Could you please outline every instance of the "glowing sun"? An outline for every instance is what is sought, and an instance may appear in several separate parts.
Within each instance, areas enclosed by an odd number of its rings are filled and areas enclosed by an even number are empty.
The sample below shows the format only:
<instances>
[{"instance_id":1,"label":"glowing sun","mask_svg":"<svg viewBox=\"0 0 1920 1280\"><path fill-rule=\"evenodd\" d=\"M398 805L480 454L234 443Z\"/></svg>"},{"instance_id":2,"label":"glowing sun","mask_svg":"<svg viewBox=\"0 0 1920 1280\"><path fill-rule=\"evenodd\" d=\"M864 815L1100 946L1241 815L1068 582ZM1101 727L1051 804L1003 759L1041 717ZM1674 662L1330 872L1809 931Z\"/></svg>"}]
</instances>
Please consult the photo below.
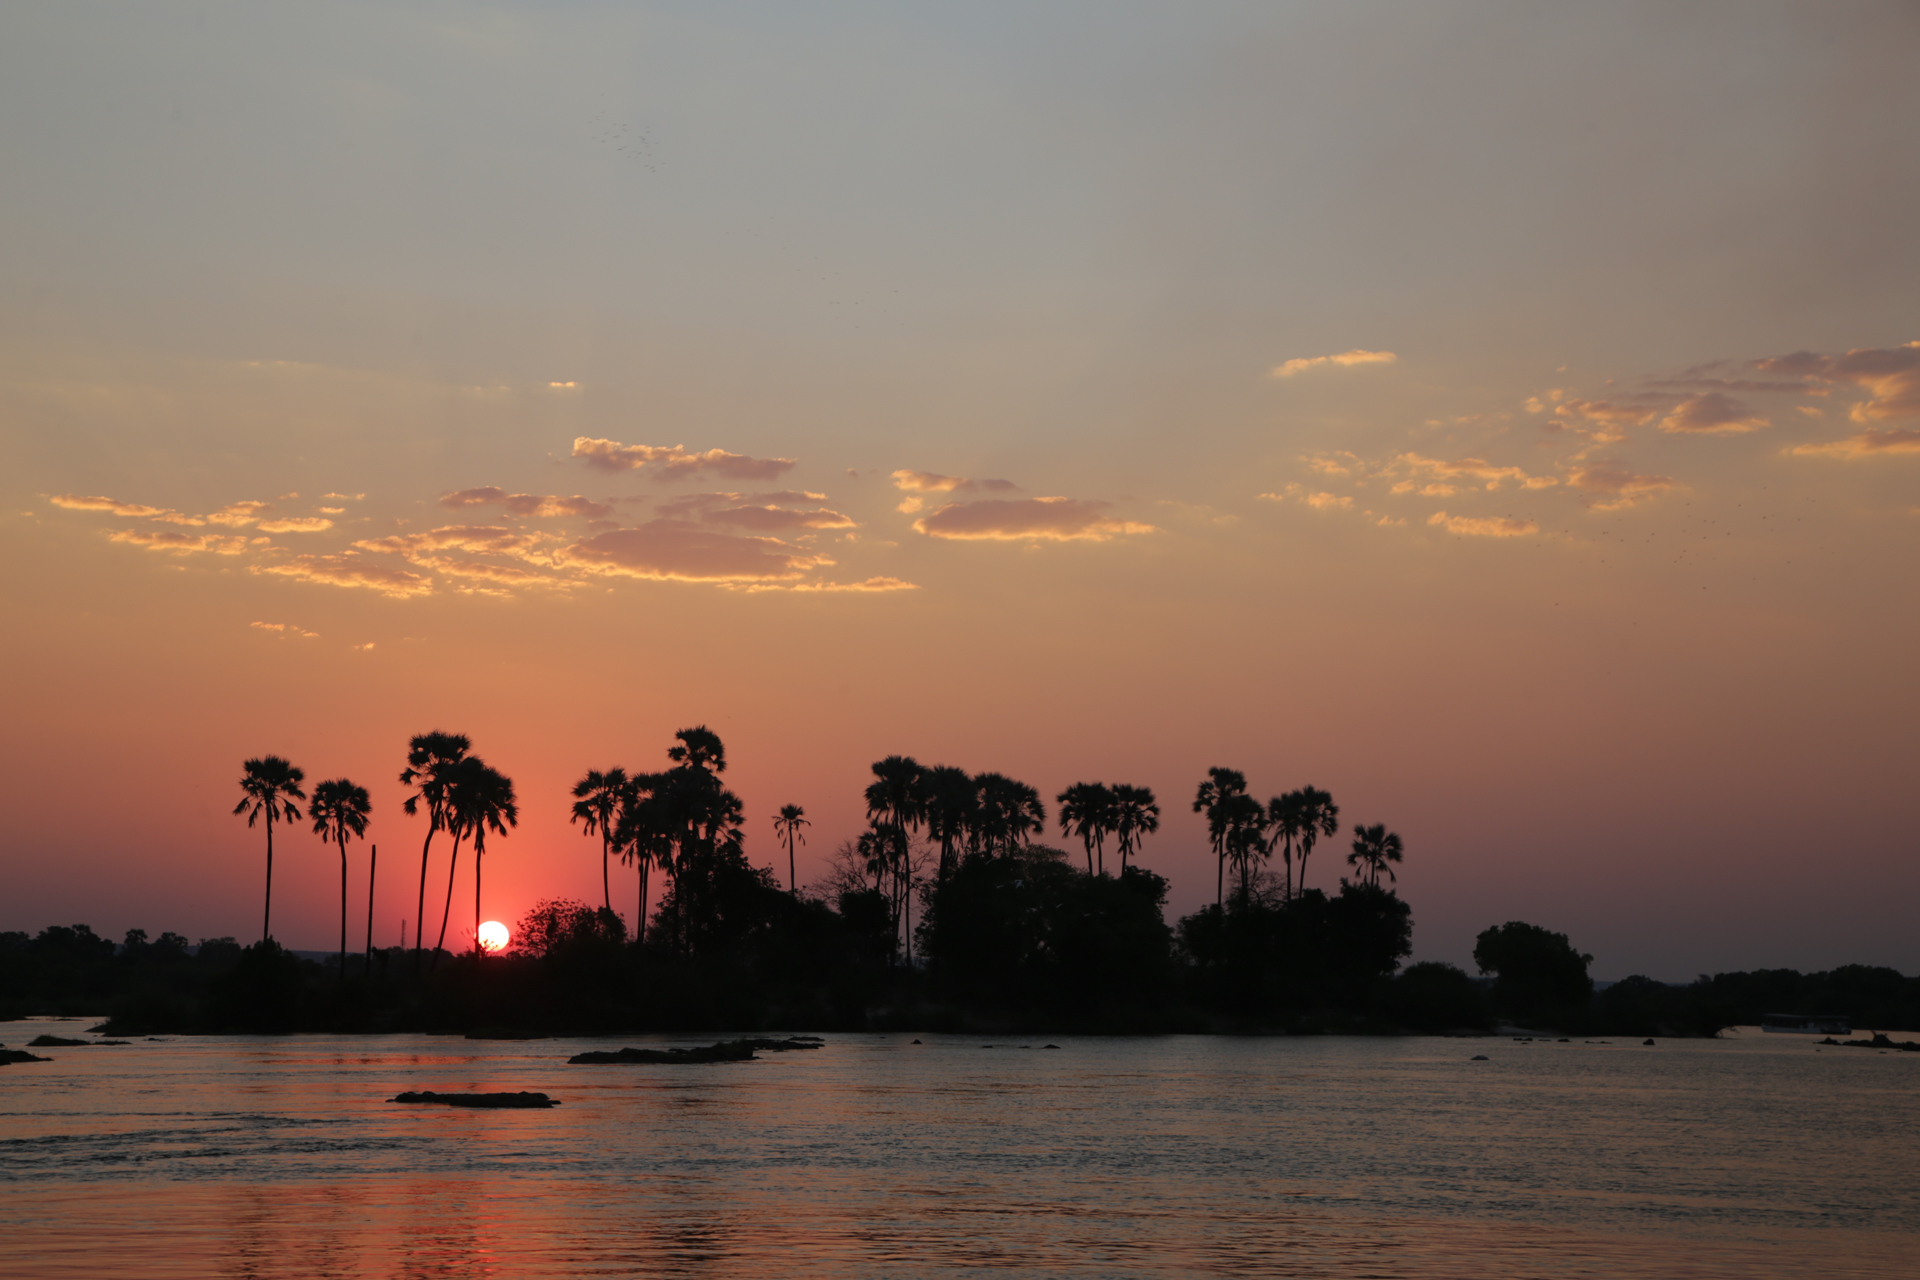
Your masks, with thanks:
<instances>
[{"instance_id":1,"label":"glowing sun","mask_svg":"<svg viewBox=\"0 0 1920 1280\"><path fill-rule=\"evenodd\" d=\"M503 923L496 921L487 921L480 925L476 935L479 946L487 953L495 953L505 949L510 939L510 932Z\"/></svg>"}]
</instances>

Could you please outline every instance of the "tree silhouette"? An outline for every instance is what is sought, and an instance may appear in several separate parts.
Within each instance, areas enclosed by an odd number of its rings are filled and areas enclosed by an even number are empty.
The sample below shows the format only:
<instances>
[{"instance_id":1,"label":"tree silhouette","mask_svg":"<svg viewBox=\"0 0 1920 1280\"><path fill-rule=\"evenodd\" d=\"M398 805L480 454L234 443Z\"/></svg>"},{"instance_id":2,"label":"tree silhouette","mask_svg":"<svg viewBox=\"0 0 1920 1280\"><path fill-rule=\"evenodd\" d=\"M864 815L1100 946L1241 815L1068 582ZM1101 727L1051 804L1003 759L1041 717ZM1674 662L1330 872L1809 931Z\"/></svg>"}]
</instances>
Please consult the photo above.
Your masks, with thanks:
<instances>
[{"instance_id":1,"label":"tree silhouette","mask_svg":"<svg viewBox=\"0 0 1920 1280\"><path fill-rule=\"evenodd\" d=\"M1121 868L1124 875L1129 854L1137 853L1142 835L1157 832L1160 812L1153 792L1148 788L1116 783L1111 789L1114 807L1113 828L1121 858Z\"/></svg>"},{"instance_id":2,"label":"tree silhouette","mask_svg":"<svg viewBox=\"0 0 1920 1280\"><path fill-rule=\"evenodd\" d=\"M802 828L811 825L804 817L804 808L798 805L789 804L782 807L773 820L776 839L784 840L788 848L790 863L790 893L797 893L797 880L795 868L795 843L806 843Z\"/></svg>"},{"instance_id":3,"label":"tree silhouette","mask_svg":"<svg viewBox=\"0 0 1920 1280\"><path fill-rule=\"evenodd\" d=\"M978 812L978 790L973 779L963 770L953 766L942 765L926 769L923 775L924 819L929 837L940 844L938 877L942 884L953 869L955 848L970 837Z\"/></svg>"},{"instance_id":4,"label":"tree silhouette","mask_svg":"<svg viewBox=\"0 0 1920 1280\"><path fill-rule=\"evenodd\" d=\"M468 796L485 788L484 777L491 770L479 756L466 755L447 767L445 774L445 821L453 842L450 858L448 884L432 967L436 967L440 953L444 950L445 935L450 921L452 899L457 878L458 851L462 840L474 833L469 818L472 806Z\"/></svg>"},{"instance_id":5,"label":"tree silhouette","mask_svg":"<svg viewBox=\"0 0 1920 1280\"><path fill-rule=\"evenodd\" d=\"M1058 814L1062 835L1081 837L1086 852L1089 874L1094 874L1096 855L1099 860L1099 872L1104 873L1104 838L1115 829L1115 804L1113 792L1104 784L1083 782L1071 785L1057 796Z\"/></svg>"},{"instance_id":6,"label":"tree silhouette","mask_svg":"<svg viewBox=\"0 0 1920 1280\"><path fill-rule=\"evenodd\" d=\"M639 892L636 945L645 946L650 869L656 865L671 875L674 833L664 812L664 804L655 797L656 790L664 786L663 775L642 774L629 777L621 793L615 837L623 862L632 861L638 873Z\"/></svg>"},{"instance_id":7,"label":"tree silhouette","mask_svg":"<svg viewBox=\"0 0 1920 1280\"><path fill-rule=\"evenodd\" d=\"M982 851L989 853L1010 854L1026 842L1028 837L1045 829L1045 812L1038 792L1032 787L1000 774L988 772L977 775L975 781L978 796L977 839Z\"/></svg>"},{"instance_id":8,"label":"tree silhouette","mask_svg":"<svg viewBox=\"0 0 1920 1280\"><path fill-rule=\"evenodd\" d=\"M431 842L436 831L452 830L449 802L453 771L471 748L470 740L464 735L434 731L414 736L409 742L408 767L399 774L401 784L418 789L403 802L403 811L409 816L415 816L422 801L426 804L430 821L423 847L415 928L415 969L419 969L423 956L425 895Z\"/></svg>"},{"instance_id":9,"label":"tree silhouette","mask_svg":"<svg viewBox=\"0 0 1920 1280\"><path fill-rule=\"evenodd\" d=\"M1238 901L1242 910L1251 904L1251 875L1254 862L1267 856L1268 847L1263 834L1267 818L1263 807L1248 794L1228 796L1222 803L1225 811L1227 830L1223 844L1227 863L1237 869L1240 882Z\"/></svg>"},{"instance_id":10,"label":"tree silhouette","mask_svg":"<svg viewBox=\"0 0 1920 1280\"><path fill-rule=\"evenodd\" d=\"M349 838L364 838L368 818L371 808L368 790L344 778L320 782L314 789L309 810L313 831L338 847L340 858L341 883L340 940L340 977L343 985L346 980L346 947L348 879L347 846Z\"/></svg>"},{"instance_id":11,"label":"tree silhouette","mask_svg":"<svg viewBox=\"0 0 1920 1280\"><path fill-rule=\"evenodd\" d=\"M603 846L603 897L605 909L611 911L609 869L617 812L628 781L624 769L616 767L604 773L591 769L571 790L575 799L568 822L584 822L584 835L601 835Z\"/></svg>"},{"instance_id":12,"label":"tree silhouette","mask_svg":"<svg viewBox=\"0 0 1920 1280\"><path fill-rule=\"evenodd\" d=\"M1306 825L1306 819L1298 791L1289 791L1283 796L1275 796L1267 801L1267 854L1273 854L1273 846L1279 844L1286 867L1286 895L1289 901L1294 895L1294 847Z\"/></svg>"},{"instance_id":13,"label":"tree silhouette","mask_svg":"<svg viewBox=\"0 0 1920 1280\"><path fill-rule=\"evenodd\" d=\"M263 916L262 942L271 940L270 923L273 858L273 826L276 821L296 822L302 816L294 801L306 799L300 784L304 778L304 772L281 757L270 755L246 760L243 764L243 775L239 783L244 795L233 814L247 813L249 829L262 814L266 820L267 853L265 905Z\"/></svg>"},{"instance_id":14,"label":"tree silhouette","mask_svg":"<svg viewBox=\"0 0 1920 1280\"><path fill-rule=\"evenodd\" d=\"M518 809L512 781L495 769L484 766L467 775L463 774L455 793L462 825L472 834L475 866L475 954L484 954L478 940L478 930L482 922L481 895L486 836L489 829L504 838L509 826L517 826Z\"/></svg>"},{"instance_id":15,"label":"tree silhouette","mask_svg":"<svg viewBox=\"0 0 1920 1280\"><path fill-rule=\"evenodd\" d=\"M1234 796L1245 796L1247 787L1245 776L1239 771L1221 767L1211 767L1207 780L1199 784L1193 806L1193 812L1204 813L1207 819L1210 842L1216 855L1217 865L1216 906L1224 905L1224 879L1228 856L1227 841L1234 828L1235 818L1244 808L1233 803Z\"/></svg>"},{"instance_id":16,"label":"tree silhouette","mask_svg":"<svg viewBox=\"0 0 1920 1280\"><path fill-rule=\"evenodd\" d=\"M1377 887L1380 874L1384 871L1390 881L1398 880L1389 864L1403 862L1404 844L1398 835L1387 831L1383 823L1355 828L1352 849L1347 858L1348 865L1364 868L1370 886Z\"/></svg>"},{"instance_id":17,"label":"tree silhouette","mask_svg":"<svg viewBox=\"0 0 1920 1280\"><path fill-rule=\"evenodd\" d=\"M895 755L873 763L871 769L875 779L865 790L869 820L892 834L888 856L894 917L906 931L907 960L910 965L912 942L910 915L912 874L909 847L909 832L923 823L926 811L925 771L913 758Z\"/></svg>"},{"instance_id":18,"label":"tree silhouette","mask_svg":"<svg viewBox=\"0 0 1920 1280\"><path fill-rule=\"evenodd\" d=\"M1339 810L1329 793L1308 785L1298 791L1300 828L1297 838L1300 872L1300 888L1304 893L1305 887L1307 861L1320 835L1331 837L1339 830L1338 818Z\"/></svg>"}]
</instances>

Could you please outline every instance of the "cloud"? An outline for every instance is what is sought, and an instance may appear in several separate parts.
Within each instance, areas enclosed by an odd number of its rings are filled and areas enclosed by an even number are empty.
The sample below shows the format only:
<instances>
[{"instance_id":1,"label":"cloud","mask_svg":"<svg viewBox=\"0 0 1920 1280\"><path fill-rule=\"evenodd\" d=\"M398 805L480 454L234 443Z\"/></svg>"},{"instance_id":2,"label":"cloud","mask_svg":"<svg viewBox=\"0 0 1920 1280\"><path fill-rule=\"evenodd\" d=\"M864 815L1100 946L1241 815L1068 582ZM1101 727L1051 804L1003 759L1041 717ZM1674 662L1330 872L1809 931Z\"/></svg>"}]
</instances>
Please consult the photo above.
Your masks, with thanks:
<instances>
[{"instance_id":1,"label":"cloud","mask_svg":"<svg viewBox=\"0 0 1920 1280\"><path fill-rule=\"evenodd\" d=\"M244 536L192 535L169 531L123 530L112 535L110 541L140 546L152 550L188 554L198 552L210 552L223 555L241 554L247 549L248 541Z\"/></svg>"},{"instance_id":2,"label":"cloud","mask_svg":"<svg viewBox=\"0 0 1920 1280\"><path fill-rule=\"evenodd\" d=\"M127 517L158 517L173 514L162 509L139 504L122 502L106 496L88 496L64 494L52 496L50 500L57 507L76 510L100 510Z\"/></svg>"},{"instance_id":3,"label":"cloud","mask_svg":"<svg viewBox=\"0 0 1920 1280\"><path fill-rule=\"evenodd\" d=\"M1805 444L1790 450L1794 455L1825 456L1854 459L1905 454L1920 454L1920 430L1896 428L1883 430L1869 430L1843 440L1817 444Z\"/></svg>"},{"instance_id":4,"label":"cloud","mask_svg":"<svg viewBox=\"0 0 1920 1280\"><path fill-rule=\"evenodd\" d=\"M207 515L206 519L211 522L235 528L244 527L254 522L263 513L270 509L270 503L250 500L235 503Z\"/></svg>"},{"instance_id":5,"label":"cloud","mask_svg":"<svg viewBox=\"0 0 1920 1280\"><path fill-rule=\"evenodd\" d=\"M686 521L657 519L632 528L607 531L560 550L554 558L560 563L594 573L651 579L708 582L786 581L800 577L806 570L833 562L776 539L716 533Z\"/></svg>"},{"instance_id":6,"label":"cloud","mask_svg":"<svg viewBox=\"0 0 1920 1280\"><path fill-rule=\"evenodd\" d=\"M409 558L411 563L455 577L486 581L505 586L537 586L570 587L576 584L567 580L513 566L499 565L481 561L465 560L442 556L418 555Z\"/></svg>"},{"instance_id":7,"label":"cloud","mask_svg":"<svg viewBox=\"0 0 1920 1280\"><path fill-rule=\"evenodd\" d=\"M1680 487L1677 481L1665 476L1635 472L1623 464L1602 461L1588 464L1569 473L1568 484L1572 487L1590 493L1602 495L1603 500L1589 502L1597 510L1613 510L1622 509Z\"/></svg>"},{"instance_id":8,"label":"cloud","mask_svg":"<svg viewBox=\"0 0 1920 1280\"><path fill-rule=\"evenodd\" d=\"M613 513L609 505L592 501L582 496L561 497L556 495L510 494L495 485L456 491L443 495L438 502L441 506L455 510L488 505L500 505L510 514L523 517L546 518L569 516L582 516L592 519L604 519Z\"/></svg>"},{"instance_id":9,"label":"cloud","mask_svg":"<svg viewBox=\"0 0 1920 1280\"><path fill-rule=\"evenodd\" d=\"M1111 503L1054 497L1022 499L993 499L945 504L916 521L912 527L924 535L942 539L1018 541L1035 540L1069 541L1074 540L1104 541L1116 535L1155 532L1154 526L1117 520L1104 514Z\"/></svg>"},{"instance_id":10,"label":"cloud","mask_svg":"<svg viewBox=\"0 0 1920 1280\"><path fill-rule=\"evenodd\" d=\"M1338 495L1329 492L1307 492L1300 484L1288 484L1281 492L1263 492L1257 496L1261 499L1279 503L1294 499L1317 510L1330 510L1351 509L1353 501L1352 496Z\"/></svg>"},{"instance_id":11,"label":"cloud","mask_svg":"<svg viewBox=\"0 0 1920 1280\"><path fill-rule=\"evenodd\" d=\"M318 633L305 630L297 626L290 624L256 621L249 623L251 627L265 631L278 633L283 636L296 636L304 638L318 638Z\"/></svg>"},{"instance_id":12,"label":"cloud","mask_svg":"<svg viewBox=\"0 0 1920 1280\"><path fill-rule=\"evenodd\" d=\"M1755 414L1749 407L1719 392L1707 392L1683 399L1673 413L1660 421L1660 430L1670 433L1713 434L1741 434L1768 427L1768 420Z\"/></svg>"},{"instance_id":13,"label":"cloud","mask_svg":"<svg viewBox=\"0 0 1920 1280\"><path fill-rule=\"evenodd\" d=\"M844 514L824 508L797 510L773 506L755 506L749 505L705 511L701 518L706 522L732 525L765 533L795 532L805 530L857 528L856 522Z\"/></svg>"},{"instance_id":14,"label":"cloud","mask_svg":"<svg viewBox=\"0 0 1920 1280\"><path fill-rule=\"evenodd\" d=\"M1510 518L1486 518L1448 515L1444 510L1431 515L1427 522L1431 526L1440 526L1457 535L1496 537L1512 537L1532 535L1538 532L1538 527L1533 521Z\"/></svg>"},{"instance_id":15,"label":"cloud","mask_svg":"<svg viewBox=\"0 0 1920 1280\"><path fill-rule=\"evenodd\" d=\"M1827 356L1806 352L1757 360L1752 367L1763 371L1781 373L1829 383L1848 383L1868 389L1871 398L1854 406L1850 414L1859 423L1920 416L1920 340L1896 347L1853 349L1840 356Z\"/></svg>"},{"instance_id":16,"label":"cloud","mask_svg":"<svg viewBox=\"0 0 1920 1280\"><path fill-rule=\"evenodd\" d=\"M432 594L432 581L426 576L408 571L375 565L350 555L301 555L288 562L266 566L252 566L251 572L285 576L308 582L367 589L395 599Z\"/></svg>"},{"instance_id":17,"label":"cloud","mask_svg":"<svg viewBox=\"0 0 1920 1280\"><path fill-rule=\"evenodd\" d=\"M896 488L908 492L925 494L1012 491L1019 487L1012 482L1000 479L974 479L944 475L929 472L901 469L890 474Z\"/></svg>"},{"instance_id":18,"label":"cloud","mask_svg":"<svg viewBox=\"0 0 1920 1280\"><path fill-rule=\"evenodd\" d=\"M1570 398L1559 404L1556 410L1577 413L1585 418L1612 426L1633 425L1646 425L1656 417L1661 410L1673 402L1673 396L1637 394L1619 399L1592 399Z\"/></svg>"},{"instance_id":19,"label":"cloud","mask_svg":"<svg viewBox=\"0 0 1920 1280\"><path fill-rule=\"evenodd\" d=\"M509 555L524 559L544 540L541 534L520 532L501 526L456 525L440 527L424 533L395 535L382 538L357 541L352 545L359 550L398 554L412 558L429 552L455 550L476 554Z\"/></svg>"},{"instance_id":20,"label":"cloud","mask_svg":"<svg viewBox=\"0 0 1920 1280\"><path fill-rule=\"evenodd\" d=\"M333 521L322 517L289 517L260 522L257 527L260 531L268 533L304 532L317 532L333 528Z\"/></svg>"},{"instance_id":21,"label":"cloud","mask_svg":"<svg viewBox=\"0 0 1920 1280\"><path fill-rule=\"evenodd\" d=\"M1271 371L1273 377L1288 378L1305 371L1329 366L1350 367L1359 365L1392 363L1397 361L1397 355L1392 352L1355 349L1340 354L1290 359Z\"/></svg>"},{"instance_id":22,"label":"cloud","mask_svg":"<svg viewBox=\"0 0 1920 1280\"><path fill-rule=\"evenodd\" d=\"M697 474L710 473L734 479L760 480L774 479L797 464L793 459L760 459L715 448L702 453L689 452L681 446L626 445L607 439L580 437L575 439L572 456L584 459L589 466L608 471L647 469L656 479L669 480Z\"/></svg>"},{"instance_id":23,"label":"cloud","mask_svg":"<svg viewBox=\"0 0 1920 1280\"><path fill-rule=\"evenodd\" d=\"M853 583L841 583L818 581L800 582L789 585L764 583L722 584L729 589L758 593L772 591L796 593L881 593L919 589L918 585L898 578L880 576Z\"/></svg>"},{"instance_id":24,"label":"cloud","mask_svg":"<svg viewBox=\"0 0 1920 1280\"><path fill-rule=\"evenodd\" d=\"M1396 461L1417 471L1447 479L1470 479L1483 481L1486 490L1498 490L1503 482L1512 481L1527 489L1550 488L1559 482L1552 476L1531 476L1519 467L1496 465L1475 457L1450 461L1424 457L1413 452L1399 455ZM1394 492L1403 492L1403 487L1396 485ZM1424 492L1431 492L1436 486L1429 486Z\"/></svg>"}]
</instances>

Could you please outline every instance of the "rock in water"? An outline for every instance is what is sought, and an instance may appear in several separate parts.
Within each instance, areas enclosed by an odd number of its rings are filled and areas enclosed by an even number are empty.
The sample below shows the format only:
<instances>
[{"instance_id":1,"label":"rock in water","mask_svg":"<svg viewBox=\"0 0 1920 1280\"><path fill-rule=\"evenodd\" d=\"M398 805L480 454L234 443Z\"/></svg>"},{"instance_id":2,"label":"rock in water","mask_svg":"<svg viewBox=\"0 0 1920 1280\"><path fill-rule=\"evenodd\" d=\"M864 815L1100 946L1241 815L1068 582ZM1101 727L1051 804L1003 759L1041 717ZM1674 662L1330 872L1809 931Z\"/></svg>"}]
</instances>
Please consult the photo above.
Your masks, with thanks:
<instances>
[{"instance_id":1,"label":"rock in water","mask_svg":"<svg viewBox=\"0 0 1920 1280\"><path fill-rule=\"evenodd\" d=\"M568 1064L686 1064L749 1061L757 1060L755 1050L774 1052L822 1048L823 1042L816 1037L789 1037L783 1040L767 1038L746 1038L695 1048L640 1049L629 1047L614 1051L589 1051L571 1057Z\"/></svg>"},{"instance_id":2,"label":"rock in water","mask_svg":"<svg viewBox=\"0 0 1920 1280\"><path fill-rule=\"evenodd\" d=\"M424 1092L403 1092L390 1100L395 1103L418 1104L437 1104L470 1108L503 1109L547 1108L558 1105L560 1101L540 1092L448 1093Z\"/></svg>"},{"instance_id":3,"label":"rock in water","mask_svg":"<svg viewBox=\"0 0 1920 1280\"><path fill-rule=\"evenodd\" d=\"M52 1060L47 1058L31 1054L22 1050L0 1049L0 1064L7 1064L25 1062L46 1062Z\"/></svg>"}]
</instances>

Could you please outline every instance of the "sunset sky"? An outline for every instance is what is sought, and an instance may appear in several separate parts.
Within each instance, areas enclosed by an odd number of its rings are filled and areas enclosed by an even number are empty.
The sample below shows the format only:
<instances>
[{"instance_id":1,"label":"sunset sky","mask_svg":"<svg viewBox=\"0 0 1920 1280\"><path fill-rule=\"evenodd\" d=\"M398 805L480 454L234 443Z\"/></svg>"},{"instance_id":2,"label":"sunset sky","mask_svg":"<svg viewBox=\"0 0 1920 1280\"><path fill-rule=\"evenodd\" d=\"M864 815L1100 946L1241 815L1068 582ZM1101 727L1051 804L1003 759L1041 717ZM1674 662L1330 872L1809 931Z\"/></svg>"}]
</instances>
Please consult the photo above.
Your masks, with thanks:
<instances>
[{"instance_id":1,"label":"sunset sky","mask_svg":"<svg viewBox=\"0 0 1920 1280\"><path fill-rule=\"evenodd\" d=\"M1078 779L1151 785L1168 817L1142 861L1172 878L1175 912L1212 899L1214 864L1190 800L1209 765L1244 769L1259 799L1311 782L1405 839L1417 958L1467 964L1476 932L1513 918L1568 932L1601 978L1866 961L1920 971L1920 591L1920 11L1907 4L1020 4L16 4L0 15L0 531L5 601L0 925L257 936L263 839L232 814L241 760L269 752L370 787L380 862L378 942L411 916L424 822L400 814L407 736L454 729L518 785L522 823L488 854L488 915L512 921L543 896L598 898L599 846L566 822L567 788L588 767L659 768L675 728L705 722L726 740L756 862L776 862L771 814L799 802L813 820L801 880L861 828L868 763L890 753L1021 777L1048 798ZM337 929L338 859L302 826L277 840L275 931L290 946L329 947ZM1346 834L1314 855L1312 883L1335 887Z\"/></svg>"}]
</instances>

